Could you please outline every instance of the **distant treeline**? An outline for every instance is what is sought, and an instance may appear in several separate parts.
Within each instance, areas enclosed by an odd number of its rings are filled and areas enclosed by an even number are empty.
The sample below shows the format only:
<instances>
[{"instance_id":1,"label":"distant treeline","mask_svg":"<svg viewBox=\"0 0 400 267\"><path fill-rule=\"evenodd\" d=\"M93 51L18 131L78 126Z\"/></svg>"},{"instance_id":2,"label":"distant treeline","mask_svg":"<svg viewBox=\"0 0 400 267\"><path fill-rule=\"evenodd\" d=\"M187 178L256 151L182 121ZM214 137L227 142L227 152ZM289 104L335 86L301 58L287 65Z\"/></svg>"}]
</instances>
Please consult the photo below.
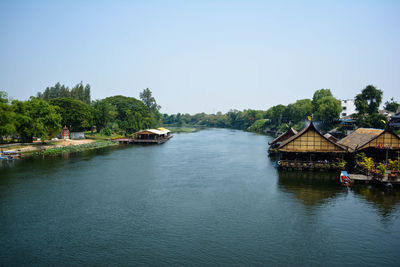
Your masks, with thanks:
<instances>
[{"instance_id":1,"label":"distant treeline","mask_svg":"<svg viewBox=\"0 0 400 267\"><path fill-rule=\"evenodd\" d=\"M112 131L121 134L128 135L145 128L157 127L160 123L161 116L159 112L160 107L156 102L151 92L147 87L140 95L140 100L132 97L128 97L117 95L94 101L90 101L90 85L83 86L81 82L70 90L67 86L57 83L55 86L46 88L43 93L38 93L36 97L32 97L26 101L22 101L16 100L10 101L6 92L0 91L0 141L7 139L17 139L21 142L32 142L34 137L44 140L58 135L62 127L66 126L72 131L78 131L93 130L95 125L97 131L110 135Z\"/></svg>"},{"instance_id":2,"label":"distant treeline","mask_svg":"<svg viewBox=\"0 0 400 267\"><path fill-rule=\"evenodd\" d=\"M71 89L58 83L48 88L26 101L9 100L6 92L0 91L0 141L6 139L17 139L22 142L31 142L34 137L45 139L56 136L64 125L73 131L93 130L96 125L96 131L109 136L112 132L122 135L129 135L141 129L156 127L161 123L165 125L182 126L221 127L253 131L262 133L283 131L290 127L300 130L310 117L319 125L321 130L327 131L335 128L340 131L342 126L338 122L342 109L340 101L333 96L330 89L321 89L314 92L312 99L302 99L288 105L277 105L265 110L257 110L249 109L241 111L231 110L226 113L209 114L201 113L193 115L179 113L171 115L166 114L160 115L160 107L153 96L151 91L147 88L140 92L139 99L119 95L91 101L91 88L89 84L85 85L81 82ZM387 118L377 112L382 100L383 92L371 85L368 86L355 96L355 105L358 113L350 115L356 122L357 126L363 127L384 128L387 122ZM385 103L385 110L396 111L400 105L392 99Z\"/></svg>"},{"instance_id":3,"label":"distant treeline","mask_svg":"<svg viewBox=\"0 0 400 267\"><path fill-rule=\"evenodd\" d=\"M242 111L231 110L223 115L220 111L216 114L210 114L200 113L193 115L180 113L171 115L163 114L162 119L162 123L166 125L177 126L193 126L229 128L247 130L261 133L285 131L289 127L299 130L303 128L305 124L310 118L317 123L321 130L326 131L330 130L336 127L339 132L345 128L339 124L340 115L342 111L341 102L333 96L330 89L320 89L314 93L312 99L302 99L288 105L277 105L272 107L267 110L254 110L250 109ZM355 96L356 114L352 114L352 118L356 121L356 125L363 127L384 128L388 118L378 113L378 109L381 103L383 92L370 84L363 91ZM386 102L384 108L390 111L394 112L398 109L400 105L392 99Z\"/></svg>"}]
</instances>

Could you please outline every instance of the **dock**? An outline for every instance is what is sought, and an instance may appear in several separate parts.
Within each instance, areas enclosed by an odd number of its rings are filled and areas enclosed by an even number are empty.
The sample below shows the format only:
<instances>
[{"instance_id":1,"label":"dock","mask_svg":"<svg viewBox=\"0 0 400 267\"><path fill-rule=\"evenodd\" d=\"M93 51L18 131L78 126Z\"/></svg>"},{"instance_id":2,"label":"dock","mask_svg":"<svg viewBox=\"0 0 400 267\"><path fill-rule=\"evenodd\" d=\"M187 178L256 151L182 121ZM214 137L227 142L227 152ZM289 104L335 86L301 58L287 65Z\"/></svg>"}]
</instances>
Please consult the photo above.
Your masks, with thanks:
<instances>
[{"instance_id":1,"label":"dock","mask_svg":"<svg viewBox=\"0 0 400 267\"><path fill-rule=\"evenodd\" d=\"M153 139L143 139L127 138L123 138L113 139L113 141L118 142L121 144L161 144L169 140L173 136L169 136L169 137Z\"/></svg>"},{"instance_id":2,"label":"dock","mask_svg":"<svg viewBox=\"0 0 400 267\"><path fill-rule=\"evenodd\" d=\"M371 175L357 174L349 174L349 178L353 181L357 183L376 184L386 185L390 183L390 184L395 185L400 185L400 178L395 177L395 178L390 177L390 179L388 174L385 175L385 177L377 179Z\"/></svg>"}]
</instances>

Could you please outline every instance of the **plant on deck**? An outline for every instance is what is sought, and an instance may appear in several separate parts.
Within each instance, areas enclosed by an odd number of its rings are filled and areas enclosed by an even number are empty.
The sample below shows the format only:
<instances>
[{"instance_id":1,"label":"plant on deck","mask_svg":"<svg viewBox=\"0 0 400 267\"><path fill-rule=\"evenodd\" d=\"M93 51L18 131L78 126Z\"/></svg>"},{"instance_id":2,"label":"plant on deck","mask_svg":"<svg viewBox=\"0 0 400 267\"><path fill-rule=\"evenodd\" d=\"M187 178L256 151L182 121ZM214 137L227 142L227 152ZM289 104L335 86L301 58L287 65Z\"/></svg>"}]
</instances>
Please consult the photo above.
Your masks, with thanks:
<instances>
[{"instance_id":1,"label":"plant on deck","mask_svg":"<svg viewBox=\"0 0 400 267\"><path fill-rule=\"evenodd\" d=\"M377 172L380 177L384 177L386 174L386 168L387 166L385 164L381 163L377 166Z\"/></svg>"}]
</instances>

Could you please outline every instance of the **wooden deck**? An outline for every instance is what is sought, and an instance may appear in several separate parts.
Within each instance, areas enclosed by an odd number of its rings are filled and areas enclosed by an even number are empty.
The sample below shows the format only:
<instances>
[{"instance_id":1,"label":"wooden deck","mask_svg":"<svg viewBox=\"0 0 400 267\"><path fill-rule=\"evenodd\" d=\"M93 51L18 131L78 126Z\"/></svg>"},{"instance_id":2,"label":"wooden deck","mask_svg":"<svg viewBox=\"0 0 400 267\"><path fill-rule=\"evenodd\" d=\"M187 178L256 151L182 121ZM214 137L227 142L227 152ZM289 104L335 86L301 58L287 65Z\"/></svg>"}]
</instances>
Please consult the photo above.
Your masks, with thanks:
<instances>
[{"instance_id":1,"label":"wooden deck","mask_svg":"<svg viewBox=\"0 0 400 267\"><path fill-rule=\"evenodd\" d=\"M349 178L354 181L356 182L363 183L380 183L384 185L390 183L394 185L400 185L400 178L389 178L387 173L382 179L377 179L372 176L373 175L368 176L363 174L349 174Z\"/></svg>"}]
</instances>

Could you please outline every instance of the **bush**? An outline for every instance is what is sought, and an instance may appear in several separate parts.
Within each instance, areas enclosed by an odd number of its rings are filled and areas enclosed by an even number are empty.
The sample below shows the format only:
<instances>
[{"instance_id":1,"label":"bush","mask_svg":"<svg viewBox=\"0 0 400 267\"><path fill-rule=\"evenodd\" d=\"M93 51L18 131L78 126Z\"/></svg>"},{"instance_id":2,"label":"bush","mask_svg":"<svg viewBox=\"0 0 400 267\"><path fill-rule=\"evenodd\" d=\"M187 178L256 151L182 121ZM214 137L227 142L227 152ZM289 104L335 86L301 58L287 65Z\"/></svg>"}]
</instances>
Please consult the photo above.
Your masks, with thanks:
<instances>
[{"instance_id":1,"label":"bush","mask_svg":"<svg viewBox=\"0 0 400 267\"><path fill-rule=\"evenodd\" d=\"M101 134L107 136L111 136L112 134L112 130L111 132L110 128L106 127L104 128L100 131Z\"/></svg>"},{"instance_id":2,"label":"bush","mask_svg":"<svg viewBox=\"0 0 400 267\"><path fill-rule=\"evenodd\" d=\"M386 168L387 166L385 164L381 163L377 166L377 173L382 177L384 177L386 173Z\"/></svg>"}]
</instances>

